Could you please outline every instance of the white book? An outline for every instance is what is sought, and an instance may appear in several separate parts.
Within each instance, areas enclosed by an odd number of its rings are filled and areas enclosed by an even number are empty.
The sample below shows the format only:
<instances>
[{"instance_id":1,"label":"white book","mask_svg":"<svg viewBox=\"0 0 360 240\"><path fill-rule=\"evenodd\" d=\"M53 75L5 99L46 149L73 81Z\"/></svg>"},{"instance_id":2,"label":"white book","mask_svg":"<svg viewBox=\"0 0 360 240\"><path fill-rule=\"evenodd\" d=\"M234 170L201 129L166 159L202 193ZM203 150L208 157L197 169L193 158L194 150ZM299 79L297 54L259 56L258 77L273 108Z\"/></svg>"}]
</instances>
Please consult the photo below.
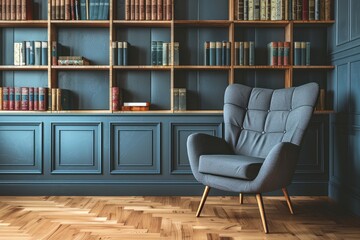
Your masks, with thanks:
<instances>
[{"instance_id":1,"label":"white book","mask_svg":"<svg viewBox=\"0 0 360 240\"><path fill-rule=\"evenodd\" d=\"M276 12L277 6L277 0L271 0L271 20L277 20L277 16Z\"/></svg>"},{"instance_id":2,"label":"white book","mask_svg":"<svg viewBox=\"0 0 360 240\"><path fill-rule=\"evenodd\" d=\"M26 57L25 53L26 49L26 45L25 42L19 42L20 55L19 60L20 64L18 64L22 66L26 65Z\"/></svg>"},{"instance_id":3,"label":"white book","mask_svg":"<svg viewBox=\"0 0 360 240\"><path fill-rule=\"evenodd\" d=\"M267 20L266 18L267 14L266 16L267 11L266 10L267 6L266 2L268 1L266 0L261 0L260 3L260 20Z\"/></svg>"},{"instance_id":4,"label":"white book","mask_svg":"<svg viewBox=\"0 0 360 240\"><path fill-rule=\"evenodd\" d=\"M14 45L14 64L15 66L19 66L20 64L20 44L19 42L15 42Z\"/></svg>"},{"instance_id":5,"label":"white book","mask_svg":"<svg viewBox=\"0 0 360 240\"><path fill-rule=\"evenodd\" d=\"M125 103L122 105L126 106L135 106L139 107L143 106L144 107L149 106L149 103L147 102L123 102Z\"/></svg>"},{"instance_id":6,"label":"white book","mask_svg":"<svg viewBox=\"0 0 360 240\"><path fill-rule=\"evenodd\" d=\"M254 1L256 0L249 0L248 3L248 20L254 20Z\"/></svg>"}]
</instances>

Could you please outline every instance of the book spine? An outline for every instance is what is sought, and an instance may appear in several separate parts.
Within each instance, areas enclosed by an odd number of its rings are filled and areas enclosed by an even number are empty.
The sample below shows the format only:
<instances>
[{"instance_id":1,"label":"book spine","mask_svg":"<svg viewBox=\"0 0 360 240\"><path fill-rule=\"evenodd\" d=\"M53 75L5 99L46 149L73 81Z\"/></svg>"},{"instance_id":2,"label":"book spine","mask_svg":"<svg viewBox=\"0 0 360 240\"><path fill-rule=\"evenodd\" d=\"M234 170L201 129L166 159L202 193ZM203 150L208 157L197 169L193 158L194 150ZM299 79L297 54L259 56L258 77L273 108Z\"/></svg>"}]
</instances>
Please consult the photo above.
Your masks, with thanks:
<instances>
[{"instance_id":1,"label":"book spine","mask_svg":"<svg viewBox=\"0 0 360 240\"><path fill-rule=\"evenodd\" d=\"M231 65L231 44L230 42L226 42L226 65L229 66Z\"/></svg>"},{"instance_id":2,"label":"book spine","mask_svg":"<svg viewBox=\"0 0 360 240\"><path fill-rule=\"evenodd\" d=\"M86 7L86 0L80 0L80 19L83 20L87 20L87 16L86 12L87 14ZM59 19L58 16L57 19Z\"/></svg>"},{"instance_id":3,"label":"book spine","mask_svg":"<svg viewBox=\"0 0 360 240\"><path fill-rule=\"evenodd\" d=\"M173 109L174 111L178 111L179 109L179 88L174 88L173 91Z\"/></svg>"},{"instance_id":4,"label":"book spine","mask_svg":"<svg viewBox=\"0 0 360 240\"><path fill-rule=\"evenodd\" d=\"M34 111L38 111L39 109L39 88L34 88Z\"/></svg>"},{"instance_id":5,"label":"book spine","mask_svg":"<svg viewBox=\"0 0 360 240\"><path fill-rule=\"evenodd\" d=\"M207 40L204 44L204 64L205 66L209 66L210 64L210 42L208 41Z\"/></svg>"},{"instance_id":6,"label":"book spine","mask_svg":"<svg viewBox=\"0 0 360 240\"><path fill-rule=\"evenodd\" d=\"M320 0L320 20L325 20L325 0Z\"/></svg>"},{"instance_id":7,"label":"book spine","mask_svg":"<svg viewBox=\"0 0 360 240\"><path fill-rule=\"evenodd\" d=\"M248 15L249 0L244 0L243 11L243 20L249 20Z\"/></svg>"},{"instance_id":8,"label":"book spine","mask_svg":"<svg viewBox=\"0 0 360 240\"><path fill-rule=\"evenodd\" d=\"M75 20L76 19L75 16L75 0L70 0L70 18L71 20Z\"/></svg>"},{"instance_id":9,"label":"book spine","mask_svg":"<svg viewBox=\"0 0 360 240\"><path fill-rule=\"evenodd\" d=\"M320 1L322 0L315 0L315 20L320 20Z\"/></svg>"},{"instance_id":10,"label":"book spine","mask_svg":"<svg viewBox=\"0 0 360 240\"><path fill-rule=\"evenodd\" d=\"M157 41L157 65L162 65L162 58L163 46L163 42L161 41Z\"/></svg>"},{"instance_id":11,"label":"book spine","mask_svg":"<svg viewBox=\"0 0 360 240\"><path fill-rule=\"evenodd\" d=\"M80 4L80 0L75 0L75 20L80 20L81 18L80 14L81 14Z\"/></svg>"},{"instance_id":12,"label":"book spine","mask_svg":"<svg viewBox=\"0 0 360 240\"><path fill-rule=\"evenodd\" d=\"M152 0L151 4L152 8L151 20L157 20L157 0Z\"/></svg>"},{"instance_id":13,"label":"book spine","mask_svg":"<svg viewBox=\"0 0 360 240\"><path fill-rule=\"evenodd\" d=\"M245 66L249 65L249 42L244 42L244 65L247 65Z\"/></svg>"},{"instance_id":14,"label":"book spine","mask_svg":"<svg viewBox=\"0 0 360 240\"><path fill-rule=\"evenodd\" d=\"M290 52L290 42L284 42L284 52L283 65L288 66L286 65L291 65L289 64Z\"/></svg>"},{"instance_id":15,"label":"book spine","mask_svg":"<svg viewBox=\"0 0 360 240\"><path fill-rule=\"evenodd\" d=\"M292 1L294 0L288 0L287 7L288 16L288 20L293 20L292 13Z\"/></svg>"},{"instance_id":16,"label":"book spine","mask_svg":"<svg viewBox=\"0 0 360 240\"><path fill-rule=\"evenodd\" d=\"M65 19L65 0L61 0L60 3L60 19L63 20Z\"/></svg>"},{"instance_id":17,"label":"book spine","mask_svg":"<svg viewBox=\"0 0 360 240\"><path fill-rule=\"evenodd\" d=\"M117 59L118 57L117 64L119 65L123 65L123 42L118 42L117 45Z\"/></svg>"},{"instance_id":18,"label":"book spine","mask_svg":"<svg viewBox=\"0 0 360 240\"><path fill-rule=\"evenodd\" d=\"M119 88L117 87L112 87L112 110L115 111L119 111L120 108L119 103Z\"/></svg>"},{"instance_id":19,"label":"book spine","mask_svg":"<svg viewBox=\"0 0 360 240\"><path fill-rule=\"evenodd\" d=\"M10 20L16 20L16 0L10 0Z\"/></svg>"},{"instance_id":20,"label":"book spine","mask_svg":"<svg viewBox=\"0 0 360 240\"><path fill-rule=\"evenodd\" d=\"M9 110L9 88L7 87L3 87L2 90L3 94L2 103L3 106L2 107L3 110Z\"/></svg>"},{"instance_id":21,"label":"book spine","mask_svg":"<svg viewBox=\"0 0 360 240\"><path fill-rule=\"evenodd\" d=\"M239 42L235 42L234 45L234 65L239 65Z\"/></svg>"},{"instance_id":22,"label":"book spine","mask_svg":"<svg viewBox=\"0 0 360 240\"><path fill-rule=\"evenodd\" d=\"M309 0L302 0L302 20L309 20L309 7L308 3L309 5Z\"/></svg>"},{"instance_id":23,"label":"book spine","mask_svg":"<svg viewBox=\"0 0 360 240\"><path fill-rule=\"evenodd\" d=\"M64 10L65 14L65 20L70 20L71 18L71 11L70 0L65 0L65 12Z\"/></svg>"},{"instance_id":24,"label":"book spine","mask_svg":"<svg viewBox=\"0 0 360 240\"><path fill-rule=\"evenodd\" d=\"M24 111L29 110L29 88L25 87L22 87L21 90L21 110L23 110Z\"/></svg>"},{"instance_id":25,"label":"book spine","mask_svg":"<svg viewBox=\"0 0 360 240\"><path fill-rule=\"evenodd\" d=\"M173 6L172 8L173 2L173 0L166 0L166 20L172 20L173 10Z\"/></svg>"},{"instance_id":26,"label":"book spine","mask_svg":"<svg viewBox=\"0 0 360 240\"><path fill-rule=\"evenodd\" d=\"M26 66L26 42L24 41L19 43L20 47L20 65L24 66L25 64Z\"/></svg>"},{"instance_id":27,"label":"book spine","mask_svg":"<svg viewBox=\"0 0 360 240\"><path fill-rule=\"evenodd\" d=\"M146 6L145 10L146 8L146 12L145 19L147 20L151 20L152 16L151 18L152 9L151 0L146 0Z\"/></svg>"},{"instance_id":28,"label":"book spine","mask_svg":"<svg viewBox=\"0 0 360 240\"><path fill-rule=\"evenodd\" d=\"M15 87L15 107L14 105L15 110L21 110L21 88L19 87Z\"/></svg>"},{"instance_id":29,"label":"book spine","mask_svg":"<svg viewBox=\"0 0 360 240\"><path fill-rule=\"evenodd\" d=\"M306 44L305 49L306 49L305 52L306 50L305 54L306 58L305 56L305 65L309 66L310 64L310 55L311 43L309 42L304 43Z\"/></svg>"},{"instance_id":30,"label":"book spine","mask_svg":"<svg viewBox=\"0 0 360 240\"><path fill-rule=\"evenodd\" d=\"M215 44L216 50L215 57L216 55L215 60L216 58L215 65L217 66L221 66L222 64L221 65L222 59L222 43L220 42L216 42Z\"/></svg>"},{"instance_id":31,"label":"book spine","mask_svg":"<svg viewBox=\"0 0 360 240\"><path fill-rule=\"evenodd\" d=\"M249 65L251 66L255 65L255 45L253 41L250 41L249 44Z\"/></svg>"},{"instance_id":32,"label":"book spine","mask_svg":"<svg viewBox=\"0 0 360 240\"><path fill-rule=\"evenodd\" d=\"M128 65L128 44L129 46L128 42L123 42L123 65L126 66Z\"/></svg>"},{"instance_id":33,"label":"book spine","mask_svg":"<svg viewBox=\"0 0 360 240\"><path fill-rule=\"evenodd\" d=\"M131 20L131 4L130 0L125 0L125 20Z\"/></svg>"},{"instance_id":34,"label":"book spine","mask_svg":"<svg viewBox=\"0 0 360 240\"><path fill-rule=\"evenodd\" d=\"M301 46L300 44L301 50L301 65L303 65L303 67L306 63L306 42L301 42Z\"/></svg>"},{"instance_id":35,"label":"book spine","mask_svg":"<svg viewBox=\"0 0 360 240\"><path fill-rule=\"evenodd\" d=\"M46 111L47 109L47 103L46 99L47 94L46 92L46 88L40 87L39 88L39 111Z\"/></svg>"},{"instance_id":36,"label":"book spine","mask_svg":"<svg viewBox=\"0 0 360 240\"><path fill-rule=\"evenodd\" d=\"M15 92L13 87L9 87L8 90L9 88L9 110L15 110Z\"/></svg>"},{"instance_id":37,"label":"book spine","mask_svg":"<svg viewBox=\"0 0 360 240\"><path fill-rule=\"evenodd\" d=\"M22 20L29 20L33 19L33 1L31 0L22 0Z\"/></svg>"},{"instance_id":38,"label":"book spine","mask_svg":"<svg viewBox=\"0 0 360 240\"><path fill-rule=\"evenodd\" d=\"M271 11L270 16L271 14L271 20L277 20L277 13L276 15L277 11L276 13L277 7L277 1L275 0L271 0Z\"/></svg>"},{"instance_id":39,"label":"book spine","mask_svg":"<svg viewBox=\"0 0 360 240\"><path fill-rule=\"evenodd\" d=\"M5 7L5 20L11 20L11 5L10 0L6 0Z\"/></svg>"},{"instance_id":40,"label":"book spine","mask_svg":"<svg viewBox=\"0 0 360 240\"><path fill-rule=\"evenodd\" d=\"M57 51L57 43L56 41L52 41L52 65L57 65L58 52Z\"/></svg>"},{"instance_id":41,"label":"book spine","mask_svg":"<svg viewBox=\"0 0 360 240\"><path fill-rule=\"evenodd\" d=\"M184 88L179 88L179 111L186 111L187 107L186 100L186 89Z\"/></svg>"},{"instance_id":42,"label":"book spine","mask_svg":"<svg viewBox=\"0 0 360 240\"><path fill-rule=\"evenodd\" d=\"M237 4L238 12L237 18L234 18L240 20L244 20L244 0L238 0L238 6Z\"/></svg>"},{"instance_id":43,"label":"book spine","mask_svg":"<svg viewBox=\"0 0 360 240\"><path fill-rule=\"evenodd\" d=\"M51 111L56 111L57 109L57 100L56 102L57 98L57 93L55 88L52 88L51 91Z\"/></svg>"},{"instance_id":44,"label":"book spine","mask_svg":"<svg viewBox=\"0 0 360 240\"><path fill-rule=\"evenodd\" d=\"M3 89L4 88L0 87L0 110L3 110Z\"/></svg>"},{"instance_id":45,"label":"book spine","mask_svg":"<svg viewBox=\"0 0 360 240\"><path fill-rule=\"evenodd\" d=\"M138 20L136 21L140 20L139 9L139 0L135 0L134 7L134 16L135 14L134 20Z\"/></svg>"},{"instance_id":46,"label":"book spine","mask_svg":"<svg viewBox=\"0 0 360 240\"><path fill-rule=\"evenodd\" d=\"M90 65L90 62L89 61L84 59L82 60L77 60L71 59L73 60L69 59L71 60L58 60L58 65Z\"/></svg>"},{"instance_id":47,"label":"book spine","mask_svg":"<svg viewBox=\"0 0 360 240\"><path fill-rule=\"evenodd\" d=\"M224 40L221 44L221 64L219 65L225 66L226 64L226 43Z\"/></svg>"},{"instance_id":48,"label":"book spine","mask_svg":"<svg viewBox=\"0 0 360 240\"><path fill-rule=\"evenodd\" d=\"M112 49L113 59L112 57L113 61L113 65L118 65L118 55L117 46L117 42L112 42Z\"/></svg>"},{"instance_id":49,"label":"book spine","mask_svg":"<svg viewBox=\"0 0 360 240\"><path fill-rule=\"evenodd\" d=\"M331 0L325 0L325 15L324 19L327 20L331 20Z\"/></svg>"},{"instance_id":50,"label":"book spine","mask_svg":"<svg viewBox=\"0 0 360 240\"><path fill-rule=\"evenodd\" d=\"M26 63L24 64L29 65L30 65L30 41L26 41L26 55L25 53L26 57Z\"/></svg>"},{"instance_id":51,"label":"book spine","mask_svg":"<svg viewBox=\"0 0 360 240\"><path fill-rule=\"evenodd\" d=\"M269 60L269 64L270 66L274 66L278 65L278 55L277 57L278 53L278 43L276 42L271 42L268 44Z\"/></svg>"},{"instance_id":52,"label":"book spine","mask_svg":"<svg viewBox=\"0 0 360 240\"><path fill-rule=\"evenodd\" d=\"M168 54L169 56L168 47L169 43L163 43L162 50L163 48L162 55L162 65L165 66L169 65L168 60Z\"/></svg>"},{"instance_id":53,"label":"book spine","mask_svg":"<svg viewBox=\"0 0 360 240\"><path fill-rule=\"evenodd\" d=\"M302 8L303 10L302 1L304 0L297 0L297 7L296 12L297 16L297 20L303 20L302 17Z\"/></svg>"},{"instance_id":54,"label":"book spine","mask_svg":"<svg viewBox=\"0 0 360 240\"><path fill-rule=\"evenodd\" d=\"M284 43L282 42L278 42L278 49L277 58L277 62L279 66L283 65L284 51Z\"/></svg>"},{"instance_id":55,"label":"book spine","mask_svg":"<svg viewBox=\"0 0 360 240\"><path fill-rule=\"evenodd\" d=\"M145 11L146 13L145 6L145 0L140 0L139 5L140 16L140 20L145 20Z\"/></svg>"},{"instance_id":56,"label":"book spine","mask_svg":"<svg viewBox=\"0 0 360 240\"><path fill-rule=\"evenodd\" d=\"M41 43L41 65L48 65L48 42L44 41L42 42Z\"/></svg>"},{"instance_id":57,"label":"book spine","mask_svg":"<svg viewBox=\"0 0 360 240\"><path fill-rule=\"evenodd\" d=\"M256 0L248 0L248 20L254 20L254 1Z\"/></svg>"},{"instance_id":58,"label":"book spine","mask_svg":"<svg viewBox=\"0 0 360 240\"><path fill-rule=\"evenodd\" d=\"M299 42L294 42L294 65L301 65L301 43Z\"/></svg>"},{"instance_id":59,"label":"book spine","mask_svg":"<svg viewBox=\"0 0 360 240\"><path fill-rule=\"evenodd\" d=\"M276 9L276 20L283 20L282 13L282 0L277 0Z\"/></svg>"},{"instance_id":60,"label":"book spine","mask_svg":"<svg viewBox=\"0 0 360 240\"><path fill-rule=\"evenodd\" d=\"M209 57L210 55L209 65L211 66L215 66L216 64L216 42L210 42L210 52Z\"/></svg>"},{"instance_id":61,"label":"book spine","mask_svg":"<svg viewBox=\"0 0 360 240\"><path fill-rule=\"evenodd\" d=\"M266 1L268 0L261 0L260 5L260 20L267 20L266 15Z\"/></svg>"},{"instance_id":62,"label":"book spine","mask_svg":"<svg viewBox=\"0 0 360 240\"><path fill-rule=\"evenodd\" d=\"M315 20L315 0L309 0L308 4L309 14L308 19L311 20Z\"/></svg>"},{"instance_id":63,"label":"book spine","mask_svg":"<svg viewBox=\"0 0 360 240\"><path fill-rule=\"evenodd\" d=\"M14 64L15 66L19 66L20 64L20 43L18 42L14 42Z\"/></svg>"},{"instance_id":64,"label":"book spine","mask_svg":"<svg viewBox=\"0 0 360 240\"><path fill-rule=\"evenodd\" d=\"M163 0L157 0L157 20L163 20Z\"/></svg>"},{"instance_id":65,"label":"book spine","mask_svg":"<svg viewBox=\"0 0 360 240\"><path fill-rule=\"evenodd\" d=\"M297 0L292 0L292 4L291 9L292 20L298 20L297 17Z\"/></svg>"},{"instance_id":66,"label":"book spine","mask_svg":"<svg viewBox=\"0 0 360 240\"><path fill-rule=\"evenodd\" d=\"M179 42L174 42L174 52L173 61L173 65L179 65L179 49L180 47Z\"/></svg>"},{"instance_id":67,"label":"book spine","mask_svg":"<svg viewBox=\"0 0 360 240\"><path fill-rule=\"evenodd\" d=\"M6 20L6 10L5 12L6 7L5 0L0 0L1 4L0 3L1 7L1 16L0 20ZM0 104L2 104L2 103L1 99L3 98L0 98ZM2 95L2 90L0 91L1 93ZM1 108L0 110L2 110Z\"/></svg>"},{"instance_id":68,"label":"book spine","mask_svg":"<svg viewBox=\"0 0 360 240\"><path fill-rule=\"evenodd\" d=\"M151 44L151 64L153 65L157 65L157 41L152 41Z\"/></svg>"},{"instance_id":69,"label":"book spine","mask_svg":"<svg viewBox=\"0 0 360 240\"><path fill-rule=\"evenodd\" d=\"M23 0L16 0L16 20L22 20L22 16L21 1Z\"/></svg>"},{"instance_id":70,"label":"book spine","mask_svg":"<svg viewBox=\"0 0 360 240\"><path fill-rule=\"evenodd\" d=\"M41 42L37 41L35 41L35 63L33 64L37 65L41 65Z\"/></svg>"},{"instance_id":71,"label":"book spine","mask_svg":"<svg viewBox=\"0 0 360 240\"><path fill-rule=\"evenodd\" d=\"M34 110L34 89L33 87L29 87L29 110L32 111Z\"/></svg>"},{"instance_id":72,"label":"book spine","mask_svg":"<svg viewBox=\"0 0 360 240\"><path fill-rule=\"evenodd\" d=\"M109 18L109 12L110 4L109 0L104 0L104 5L103 9L102 18L104 20L108 20Z\"/></svg>"},{"instance_id":73,"label":"book spine","mask_svg":"<svg viewBox=\"0 0 360 240\"><path fill-rule=\"evenodd\" d=\"M55 89L56 93L56 109L57 111L61 111L63 109L62 104L62 90L59 88L57 88Z\"/></svg>"},{"instance_id":74,"label":"book spine","mask_svg":"<svg viewBox=\"0 0 360 240\"><path fill-rule=\"evenodd\" d=\"M244 42L239 42L239 65L243 66L244 64Z\"/></svg>"},{"instance_id":75,"label":"book spine","mask_svg":"<svg viewBox=\"0 0 360 240\"><path fill-rule=\"evenodd\" d=\"M254 20L260 20L260 0L253 0L254 2L253 14Z\"/></svg>"}]
</instances>

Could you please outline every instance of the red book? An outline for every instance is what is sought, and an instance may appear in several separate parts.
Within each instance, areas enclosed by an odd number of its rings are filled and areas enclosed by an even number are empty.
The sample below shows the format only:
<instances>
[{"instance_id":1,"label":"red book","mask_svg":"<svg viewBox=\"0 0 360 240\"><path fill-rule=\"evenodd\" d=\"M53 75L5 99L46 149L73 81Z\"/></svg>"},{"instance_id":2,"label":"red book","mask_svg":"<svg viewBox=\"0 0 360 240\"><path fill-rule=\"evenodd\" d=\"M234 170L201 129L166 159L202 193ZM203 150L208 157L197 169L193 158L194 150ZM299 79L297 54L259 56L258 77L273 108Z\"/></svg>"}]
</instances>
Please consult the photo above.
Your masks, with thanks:
<instances>
[{"instance_id":1,"label":"red book","mask_svg":"<svg viewBox=\"0 0 360 240\"><path fill-rule=\"evenodd\" d=\"M302 0L302 20L309 20L309 0Z\"/></svg>"},{"instance_id":2,"label":"red book","mask_svg":"<svg viewBox=\"0 0 360 240\"><path fill-rule=\"evenodd\" d=\"M10 20L16 20L16 0L10 0Z\"/></svg>"},{"instance_id":3,"label":"red book","mask_svg":"<svg viewBox=\"0 0 360 240\"><path fill-rule=\"evenodd\" d=\"M276 42L271 42L268 44L269 56L269 64L270 66L274 66L278 65L278 55L277 57L278 53L278 43Z\"/></svg>"},{"instance_id":4,"label":"red book","mask_svg":"<svg viewBox=\"0 0 360 240\"><path fill-rule=\"evenodd\" d=\"M157 20L157 0L152 0L151 4L152 10L151 16L151 20Z\"/></svg>"},{"instance_id":5,"label":"red book","mask_svg":"<svg viewBox=\"0 0 360 240\"><path fill-rule=\"evenodd\" d=\"M31 87L29 89L29 102L28 106L30 107L28 107L30 111L33 111L34 109L34 89L35 88Z\"/></svg>"},{"instance_id":6,"label":"red book","mask_svg":"<svg viewBox=\"0 0 360 240\"><path fill-rule=\"evenodd\" d=\"M139 20L140 19L139 8L139 0L135 0L135 11L134 9L135 13L135 20Z\"/></svg>"},{"instance_id":7,"label":"red book","mask_svg":"<svg viewBox=\"0 0 360 240\"><path fill-rule=\"evenodd\" d=\"M146 9L145 19L147 20L151 20L151 13L152 11L151 0L146 0L146 5L145 9Z\"/></svg>"},{"instance_id":8,"label":"red book","mask_svg":"<svg viewBox=\"0 0 360 240\"><path fill-rule=\"evenodd\" d=\"M2 88L3 92L3 110L9 110L9 89L8 87L4 87Z\"/></svg>"},{"instance_id":9,"label":"red book","mask_svg":"<svg viewBox=\"0 0 360 240\"><path fill-rule=\"evenodd\" d=\"M166 20L172 20L172 6L173 0L166 0Z\"/></svg>"},{"instance_id":10,"label":"red book","mask_svg":"<svg viewBox=\"0 0 360 240\"><path fill-rule=\"evenodd\" d=\"M131 18L131 5L130 0L125 0L125 20L130 20Z\"/></svg>"},{"instance_id":11,"label":"red book","mask_svg":"<svg viewBox=\"0 0 360 240\"><path fill-rule=\"evenodd\" d=\"M15 91L13 87L9 87L8 89L9 93L9 110L15 110Z\"/></svg>"},{"instance_id":12,"label":"red book","mask_svg":"<svg viewBox=\"0 0 360 240\"><path fill-rule=\"evenodd\" d=\"M40 87L39 88L39 110L41 111L45 111L47 110L47 106L46 102L47 103L46 99L47 93L46 88Z\"/></svg>"},{"instance_id":13,"label":"red book","mask_svg":"<svg viewBox=\"0 0 360 240\"><path fill-rule=\"evenodd\" d=\"M22 13L22 18L20 19L25 20L32 20L33 18L33 0L20 0L23 2L21 3L22 9L21 7Z\"/></svg>"},{"instance_id":14,"label":"red book","mask_svg":"<svg viewBox=\"0 0 360 240\"><path fill-rule=\"evenodd\" d=\"M119 88L117 87L112 87L112 110L115 111L119 111L120 108L119 103Z\"/></svg>"},{"instance_id":15,"label":"red book","mask_svg":"<svg viewBox=\"0 0 360 240\"><path fill-rule=\"evenodd\" d=\"M34 109L35 111L39 110L39 88L34 88Z\"/></svg>"},{"instance_id":16,"label":"red book","mask_svg":"<svg viewBox=\"0 0 360 240\"><path fill-rule=\"evenodd\" d=\"M71 10L70 8L71 14L71 20L75 20L76 19L75 16L75 0L71 0L70 6Z\"/></svg>"},{"instance_id":17,"label":"red book","mask_svg":"<svg viewBox=\"0 0 360 240\"><path fill-rule=\"evenodd\" d=\"M135 20L135 0L130 0L130 20Z\"/></svg>"},{"instance_id":18,"label":"red book","mask_svg":"<svg viewBox=\"0 0 360 240\"><path fill-rule=\"evenodd\" d=\"M139 6L140 16L140 20L145 20L145 11L146 13L145 6L145 0L140 0Z\"/></svg>"},{"instance_id":19,"label":"red book","mask_svg":"<svg viewBox=\"0 0 360 240\"><path fill-rule=\"evenodd\" d=\"M22 15L21 2L23 0L16 0L16 20L20 20L22 19Z\"/></svg>"},{"instance_id":20,"label":"red book","mask_svg":"<svg viewBox=\"0 0 360 240\"><path fill-rule=\"evenodd\" d=\"M21 110L21 88L19 87L15 87L15 110Z\"/></svg>"},{"instance_id":21,"label":"red book","mask_svg":"<svg viewBox=\"0 0 360 240\"><path fill-rule=\"evenodd\" d=\"M21 90L21 110L29 110L29 88L25 87L22 87Z\"/></svg>"},{"instance_id":22,"label":"red book","mask_svg":"<svg viewBox=\"0 0 360 240\"><path fill-rule=\"evenodd\" d=\"M157 0L157 20L163 20L163 0Z\"/></svg>"}]
</instances>

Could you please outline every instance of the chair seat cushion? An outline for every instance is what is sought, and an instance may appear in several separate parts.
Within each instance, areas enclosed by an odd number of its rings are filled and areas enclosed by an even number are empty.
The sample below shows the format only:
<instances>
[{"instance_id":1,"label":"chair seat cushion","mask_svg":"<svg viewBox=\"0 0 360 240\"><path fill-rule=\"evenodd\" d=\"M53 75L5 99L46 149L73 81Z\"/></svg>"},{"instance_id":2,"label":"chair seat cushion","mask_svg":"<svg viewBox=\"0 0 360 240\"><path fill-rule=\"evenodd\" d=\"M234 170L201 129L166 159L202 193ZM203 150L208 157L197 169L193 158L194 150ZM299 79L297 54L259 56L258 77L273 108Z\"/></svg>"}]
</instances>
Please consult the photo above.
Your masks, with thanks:
<instances>
[{"instance_id":1,"label":"chair seat cushion","mask_svg":"<svg viewBox=\"0 0 360 240\"><path fill-rule=\"evenodd\" d=\"M255 179L261 167L264 160L263 158L259 158L241 155L201 155L199 165L199 172L206 174L209 174L223 176L242 179L247 180L251 180Z\"/></svg>"}]
</instances>

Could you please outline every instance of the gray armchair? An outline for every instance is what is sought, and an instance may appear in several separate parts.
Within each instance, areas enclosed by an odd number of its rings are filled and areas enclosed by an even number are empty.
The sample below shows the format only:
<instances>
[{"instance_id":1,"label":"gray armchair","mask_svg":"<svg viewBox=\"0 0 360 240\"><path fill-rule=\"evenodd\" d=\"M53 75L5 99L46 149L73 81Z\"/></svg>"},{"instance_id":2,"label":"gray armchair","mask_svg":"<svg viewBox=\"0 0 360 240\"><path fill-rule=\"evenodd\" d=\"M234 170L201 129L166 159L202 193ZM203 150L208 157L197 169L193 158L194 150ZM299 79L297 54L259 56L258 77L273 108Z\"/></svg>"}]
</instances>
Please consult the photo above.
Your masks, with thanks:
<instances>
[{"instance_id":1,"label":"gray armchair","mask_svg":"<svg viewBox=\"0 0 360 240\"><path fill-rule=\"evenodd\" d=\"M298 87L277 90L257 88L253 88L238 84L233 84L227 87L225 94L224 107L225 139L198 133L190 135L187 141L188 156L194 177L200 182L206 186L196 214L199 217L210 189L213 188L240 193L240 204L242 204L243 194L255 194L258 204L265 233L269 233L261 194L267 192L282 189L291 213L293 214L291 202L286 188L291 182L299 156L300 144L313 112L314 106L318 96L319 88L317 83L309 83Z\"/></svg>"}]
</instances>

